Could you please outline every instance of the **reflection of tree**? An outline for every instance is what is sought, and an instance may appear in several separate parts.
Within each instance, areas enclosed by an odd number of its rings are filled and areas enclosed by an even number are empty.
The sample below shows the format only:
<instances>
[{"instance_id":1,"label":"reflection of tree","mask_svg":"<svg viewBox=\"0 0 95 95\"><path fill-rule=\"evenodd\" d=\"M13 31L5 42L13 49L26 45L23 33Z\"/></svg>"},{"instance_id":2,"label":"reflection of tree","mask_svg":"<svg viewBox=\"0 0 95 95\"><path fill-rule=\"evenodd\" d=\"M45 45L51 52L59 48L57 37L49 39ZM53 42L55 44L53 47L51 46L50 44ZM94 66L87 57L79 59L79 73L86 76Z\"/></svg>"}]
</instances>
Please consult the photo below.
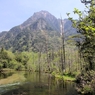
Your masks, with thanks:
<instances>
[{"instance_id":1,"label":"reflection of tree","mask_svg":"<svg viewBox=\"0 0 95 95\"><path fill-rule=\"evenodd\" d=\"M39 83L41 83L41 73L39 71Z\"/></svg>"},{"instance_id":2,"label":"reflection of tree","mask_svg":"<svg viewBox=\"0 0 95 95\"><path fill-rule=\"evenodd\" d=\"M49 95L50 95L51 91L51 77L52 76L48 75L48 87Z\"/></svg>"}]
</instances>

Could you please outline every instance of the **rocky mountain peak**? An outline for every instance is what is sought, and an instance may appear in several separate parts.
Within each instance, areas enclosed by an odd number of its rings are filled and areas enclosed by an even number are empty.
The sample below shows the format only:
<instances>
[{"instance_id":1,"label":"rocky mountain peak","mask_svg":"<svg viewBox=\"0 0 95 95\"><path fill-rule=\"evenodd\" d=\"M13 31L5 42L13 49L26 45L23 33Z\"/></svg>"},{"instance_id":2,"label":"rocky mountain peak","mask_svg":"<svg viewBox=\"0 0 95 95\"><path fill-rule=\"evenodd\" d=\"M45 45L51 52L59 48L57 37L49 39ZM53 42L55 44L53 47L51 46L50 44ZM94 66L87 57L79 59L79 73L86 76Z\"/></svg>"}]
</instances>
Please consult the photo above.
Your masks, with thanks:
<instances>
[{"instance_id":1,"label":"rocky mountain peak","mask_svg":"<svg viewBox=\"0 0 95 95\"><path fill-rule=\"evenodd\" d=\"M49 15L51 15L49 12L45 11L42 10L42 11L34 13L33 17L34 16L38 16L38 14L41 18L43 15L44 18L48 16Z\"/></svg>"},{"instance_id":2,"label":"rocky mountain peak","mask_svg":"<svg viewBox=\"0 0 95 95\"><path fill-rule=\"evenodd\" d=\"M34 13L33 16L30 17L30 18L20 25L21 29L22 29L34 24L35 23L40 19L42 19L46 21L46 23L47 23L52 27L53 25L54 29L54 30L57 29L59 32L59 29L56 28L58 28L60 27L55 28L57 27L55 26L59 26L58 23L59 25L57 18L53 16L53 15L46 11L43 11L42 9L42 11Z\"/></svg>"}]
</instances>

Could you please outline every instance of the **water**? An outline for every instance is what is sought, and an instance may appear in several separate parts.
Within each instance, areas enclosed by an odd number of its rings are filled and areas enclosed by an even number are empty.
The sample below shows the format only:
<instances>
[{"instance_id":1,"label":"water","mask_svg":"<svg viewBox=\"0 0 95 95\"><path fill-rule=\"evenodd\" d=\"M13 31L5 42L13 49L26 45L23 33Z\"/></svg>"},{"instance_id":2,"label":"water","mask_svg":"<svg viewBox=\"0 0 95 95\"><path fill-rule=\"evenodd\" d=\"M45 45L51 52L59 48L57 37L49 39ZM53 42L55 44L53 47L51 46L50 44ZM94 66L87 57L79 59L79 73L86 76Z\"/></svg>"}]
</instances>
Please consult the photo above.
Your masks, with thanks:
<instances>
[{"instance_id":1,"label":"water","mask_svg":"<svg viewBox=\"0 0 95 95\"><path fill-rule=\"evenodd\" d=\"M56 79L50 75L48 74L43 74L45 73L41 74L32 72L31 73L27 72L23 74L25 75L23 76L27 79L25 81L21 82L14 83L6 85L1 85L0 88L0 95L77 95L77 93L75 89L75 83L71 82L68 82Z\"/></svg>"},{"instance_id":2,"label":"water","mask_svg":"<svg viewBox=\"0 0 95 95\"><path fill-rule=\"evenodd\" d=\"M0 73L0 79L2 79L7 78L7 77L12 75L14 73L12 72L5 73L7 72L3 73Z\"/></svg>"}]
</instances>

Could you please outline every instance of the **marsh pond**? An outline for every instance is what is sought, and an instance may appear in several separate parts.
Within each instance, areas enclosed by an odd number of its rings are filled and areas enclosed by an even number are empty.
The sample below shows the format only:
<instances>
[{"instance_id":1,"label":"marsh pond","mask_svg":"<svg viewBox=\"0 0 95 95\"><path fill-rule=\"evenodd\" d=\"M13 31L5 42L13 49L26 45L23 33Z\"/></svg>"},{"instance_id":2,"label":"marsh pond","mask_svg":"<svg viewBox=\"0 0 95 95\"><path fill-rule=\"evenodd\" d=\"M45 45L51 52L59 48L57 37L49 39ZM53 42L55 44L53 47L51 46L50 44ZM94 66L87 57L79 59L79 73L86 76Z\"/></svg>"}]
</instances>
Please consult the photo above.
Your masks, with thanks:
<instances>
[{"instance_id":1,"label":"marsh pond","mask_svg":"<svg viewBox=\"0 0 95 95\"><path fill-rule=\"evenodd\" d=\"M0 95L78 95L75 89L75 83L67 81L60 80L53 77L49 74L44 73L38 74L40 73L30 72L14 72L16 73L10 72L6 72L8 73L4 73L0 74Z\"/></svg>"}]
</instances>

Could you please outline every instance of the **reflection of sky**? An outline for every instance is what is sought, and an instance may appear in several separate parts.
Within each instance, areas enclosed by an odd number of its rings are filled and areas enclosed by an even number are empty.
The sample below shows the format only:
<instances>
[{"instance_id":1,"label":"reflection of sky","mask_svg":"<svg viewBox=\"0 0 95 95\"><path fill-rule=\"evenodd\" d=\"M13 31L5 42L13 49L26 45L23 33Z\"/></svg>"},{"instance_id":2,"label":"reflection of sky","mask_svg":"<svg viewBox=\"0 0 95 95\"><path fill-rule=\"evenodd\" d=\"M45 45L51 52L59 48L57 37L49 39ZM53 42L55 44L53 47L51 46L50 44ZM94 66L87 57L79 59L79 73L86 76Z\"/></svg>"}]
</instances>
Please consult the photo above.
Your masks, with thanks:
<instances>
[{"instance_id":1,"label":"reflection of sky","mask_svg":"<svg viewBox=\"0 0 95 95\"><path fill-rule=\"evenodd\" d=\"M18 88L18 85L21 83L13 83L13 84L1 85L0 88L0 95L3 93L5 93L11 90Z\"/></svg>"},{"instance_id":2,"label":"reflection of sky","mask_svg":"<svg viewBox=\"0 0 95 95\"><path fill-rule=\"evenodd\" d=\"M85 9L84 8L84 5L79 1L81 0L0 0L0 32L4 30L8 30L13 27L22 23L26 20L31 16L32 16L34 12L38 12L39 11L44 10L48 11L55 16L55 17L60 18L60 14L61 14L63 18L67 18L66 13L70 12L71 14L72 12L75 7L81 10ZM73 17L76 18L78 17L72 14Z\"/></svg>"}]
</instances>

